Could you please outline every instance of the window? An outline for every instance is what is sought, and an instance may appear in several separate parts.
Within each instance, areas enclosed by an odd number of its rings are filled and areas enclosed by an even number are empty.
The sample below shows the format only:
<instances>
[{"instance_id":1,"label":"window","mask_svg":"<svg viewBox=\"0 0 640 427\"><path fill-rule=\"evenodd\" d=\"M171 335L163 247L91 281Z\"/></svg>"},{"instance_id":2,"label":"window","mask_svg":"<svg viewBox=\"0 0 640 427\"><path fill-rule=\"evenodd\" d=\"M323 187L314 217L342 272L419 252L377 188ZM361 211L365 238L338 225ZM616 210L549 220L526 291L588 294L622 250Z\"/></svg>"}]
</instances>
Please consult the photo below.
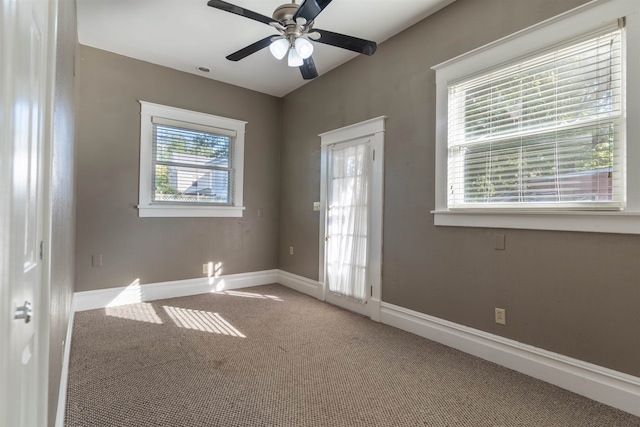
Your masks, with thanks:
<instances>
[{"instance_id":1,"label":"window","mask_svg":"<svg viewBox=\"0 0 640 427\"><path fill-rule=\"evenodd\" d=\"M246 122L141 101L140 202L138 206L140 217L242 217L244 130Z\"/></svg>"},{"instance_id":2,"label":"window","mask_svg":"<svg viewBox=\"0 0 640 427\"><path fill-rule=\"evenodd\" d=\"M448 149L449 153L449 208L468 208L479 207L620 208L622 203L620 156L624 143L620 129L622 125L621 85L622 81L620 48L622 31L618 29L481 76L449 85Z\"/></svg>"},{"instance_id":3,"label":"window","mask_svg":"<svg viewBox=\"0 0 640 427\"><path fill-rule=\"evenodd\" d=\"M632 76L638 76L638 54L624 48L637 42L638 5L615 0L604 4L591 3L548 21L435 67L437 80L436 189L435 225L449 225L640 233L640 185L631 179L640 165L639 146L637 121L626 123L626 117L636 110L635 103L627 107L626 100L639 90Z\"/></svg>"}]
</instances>

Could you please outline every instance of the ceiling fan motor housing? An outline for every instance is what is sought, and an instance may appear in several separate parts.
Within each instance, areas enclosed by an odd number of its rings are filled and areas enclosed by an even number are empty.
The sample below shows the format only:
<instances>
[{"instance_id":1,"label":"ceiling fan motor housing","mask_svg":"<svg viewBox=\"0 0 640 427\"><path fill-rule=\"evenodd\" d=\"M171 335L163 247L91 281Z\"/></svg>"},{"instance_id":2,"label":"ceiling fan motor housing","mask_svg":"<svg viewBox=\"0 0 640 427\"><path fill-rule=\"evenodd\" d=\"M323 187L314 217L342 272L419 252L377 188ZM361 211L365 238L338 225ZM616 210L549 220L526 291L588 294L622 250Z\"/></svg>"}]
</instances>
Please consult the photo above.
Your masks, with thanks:
<instances>
[{"instance_id":1,"label":"ceiling fan motor housing","mask_svg":"<svg viewBox=\"0 0 640 427\"><path fill-rule=\"evenodd\" d=\"M313 26L313 22L304 22L304 18L298 18L299 23L293 19L300 6L294 3L289 3L280 6L273 12L273 19L278 21L282 26L280 30L282 34L292 45L295 40L308 32Z\"/></svg>"},{"instance_id":2,"label":"ceiling fan motor housing","mask_svg":"<svg viewBox=\"0 0 640 427\"><path fill-rule=\"evenodd\" d=\"M300 6L294 3L285 4L280 6L274 11L273 15L273 19L282 23L285 25L291 24L295 24L293 17Z\"/></svg>"}]
</instances>

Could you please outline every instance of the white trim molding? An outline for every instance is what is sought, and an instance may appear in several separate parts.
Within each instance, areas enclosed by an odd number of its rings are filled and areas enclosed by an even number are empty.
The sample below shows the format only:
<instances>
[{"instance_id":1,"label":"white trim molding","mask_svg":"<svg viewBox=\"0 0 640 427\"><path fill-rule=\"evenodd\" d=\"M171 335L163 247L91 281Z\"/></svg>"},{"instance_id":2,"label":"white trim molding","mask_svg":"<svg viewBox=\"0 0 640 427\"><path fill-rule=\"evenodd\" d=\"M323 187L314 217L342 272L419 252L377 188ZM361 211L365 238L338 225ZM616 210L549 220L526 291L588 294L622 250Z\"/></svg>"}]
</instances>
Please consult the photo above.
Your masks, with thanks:
<instances>
[{"instance_id":1,"label":"white trim molding","mask_svg":"<svg viewBox=\"0 0 640 427\"><path fill-rule=\"evenodd\" d=\"M502 211L488 212L480 212L472 210L462 211L448 211L431 211L434 215L434 226L466 226L496 228L505 228L545 230L612 233L633 234L640 234L640 213L626 212L569 211L565 212L560 211L520 212L506 212Z\"/></svg>"},{"instance_id":2,"label":"white trim molding","mask_svg":"<svg viewBox=\"0 0 640 427\"><path fill-rule=\"evenodd\" d=\"M381 117L374 118L361 122L336 129L319 134L322 146L334 144L377 134L385 131L385 126L386 116L379 116Z\"/></svg>"},{"instance_id":3,"label":"white trim molding","mask_svg":"<svg viewBox=\"0 0 640 427\"><path fill-rule=\"evenodd\" d=\"M194 295L226 290L235 289L274 283L278 282L278 269L263 271L181 280L147 284L140 284L138 280L125 287L111 288L90 291L76 292L74 296L74 311L82 311L168 298Z\"/></svg>"},{"instance_id":4,"label":"white trim molding","mask_svg":"<svg viewBox=\"0 0 640 427\"><path fill-rule=\"evenodd\" d=\"M124 287L75 292L72 311L76 312L169 298L202 294L218 291L237 289L268 284L276 283L313 297L322 300L322 284L318 281L281 270L269 270L212 277L207 277L155 283L147 284L140 284L137 280Z\"/></svg>"},{"instance_id":5,"label":"white trim molding","mask_svg":"<svg viewBox=\"0 0 640 427\"><path fill-rule=\"evenodd\" d=\"M278 279L277 283L284 286L313 297L321 301L325 301L324 296L324 284L318 281L314 280L288 272L282 270L278 270ZM381 303L380 299L376 297L372 297L367 302L371 312L371 319L375 321L380 321L380 311Z\"/></svg>"},{"instance_id":6,"label":"white trim molding","mask_svg":"<svg viewBox=\"0 0 640 427\"><path fill-rule=\"evenodd\" d=\"M281 270L278 270L278 276L277 283L320 300L323 300L322 296L322 283L311 279Z\"/></svg>"},{"instance_id":7,"label":"white trim molding","mask_svg":"<svg viewBox=\"0 0 640 427\"><path fill-rule=\"evenodd\" d=\"M381 302L381 322L415 334L514 370L640 417L640 378L572 358L458 324L391 304Z\"/></svg>"},{"instance_id":8,"label":"white trim molding","mask_svg":"<svg viewBox=\"0 0 640 427\"><path fill-rule=\"evenodd\" d=\"M216 207L191 205L187 206L171 205L172 206L160 205L155 205L151 204L143 207L139 205L139 217L221 217L242 217L245 207L223 206Z\"/></svg>"},{"instance_id":9,"label":"white trim molding","mask_svg":"<svg viewBox=\"0 0 640 427\"><path fill-rule=\"evenodd\" d=\"M67 330L63 353L62 367L60 377L58 400L56 412L55 427L64 427L65 423L67 393L69 370L70 355L74 318L75 313L74 308L74 302L72 298L72 303L68 321Z\"/></svg>"}]
</instances>

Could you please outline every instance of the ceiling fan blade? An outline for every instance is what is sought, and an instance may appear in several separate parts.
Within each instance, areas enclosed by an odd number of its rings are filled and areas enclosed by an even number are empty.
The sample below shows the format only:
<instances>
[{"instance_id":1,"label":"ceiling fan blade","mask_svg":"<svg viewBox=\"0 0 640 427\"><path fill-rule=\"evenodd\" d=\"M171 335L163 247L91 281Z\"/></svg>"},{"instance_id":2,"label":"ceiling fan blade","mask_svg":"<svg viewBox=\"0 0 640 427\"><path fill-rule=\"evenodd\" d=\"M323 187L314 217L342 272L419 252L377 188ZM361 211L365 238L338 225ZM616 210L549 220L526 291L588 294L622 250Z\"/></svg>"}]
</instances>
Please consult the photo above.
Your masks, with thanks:
<instances>
[{"instance_id":1,"label":"ceiling fan blade","mask_svg":"<svg viewBox=\"0 0 640 427\"><path fill-rule=\"evenodd\" d=\"M249 10L243 8L226 2L221 0L211 0L206 4L211 7L232 13L267 24L269 24L272 22L278 22L271 18Z\"/></svg>"},{"instance_id":2,"label":"ceiling fan blade","mask_svg":"<svg viewBox=\"0 0 640 427\"><path fill-rule=\"evenodd\" d=\"M375 42L341 34L315 28L312 30L320 34L319 39L312 39L317 42L349 50L366 55L370 56L374 54L377 48L377 44Z\"/></svg>"},{"instance_id":3,"label":"ceiling fan blade","mask_svg":"<svg viewBox=\"0 0 640 427\"><path fill-rule=\"evenodd\" d=\"M294 22L299 17L305 18L307 22L313 21L316 17L332 0L305 0L300 6L297 11L293 17Z\"/></svg>"},{"instance_id":4,"label":"ceiling fan blade","mask_svg":"<svg viewBox=\"0 0 640 427\"><path fill-rule=\"evenodd\" d=\"M319 77L312 57L308 57L308 58L304 60L303 65L299 67L304 80L310 80Z\"/></svg>"},{"instance_id":5,"label":"ceiling fan blade","mask_svg":"<svg viewBox=\"0 0 640 427\"><path fill-rule=\"evenodd\" d=\"M238 61L266 47L270 45L272 41L273 36L269 36L265 38L245 47L245 48L239 50L225 57L229 60L234 61Z\"/></svg>"}]
</instances>

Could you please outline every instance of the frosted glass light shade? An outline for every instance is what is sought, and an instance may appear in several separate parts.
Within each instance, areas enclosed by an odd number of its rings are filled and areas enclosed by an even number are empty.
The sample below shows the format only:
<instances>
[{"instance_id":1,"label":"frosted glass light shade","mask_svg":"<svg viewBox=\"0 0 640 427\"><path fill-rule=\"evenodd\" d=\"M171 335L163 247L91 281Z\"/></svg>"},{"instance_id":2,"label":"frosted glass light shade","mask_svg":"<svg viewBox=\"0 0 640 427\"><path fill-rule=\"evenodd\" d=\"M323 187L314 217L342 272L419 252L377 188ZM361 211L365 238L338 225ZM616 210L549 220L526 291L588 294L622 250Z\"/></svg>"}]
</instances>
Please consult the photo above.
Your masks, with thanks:
<instances>
[{"instance_id":1,"label":"frosted glass light shade","mask_svg":"<svg viewBox=\"0 0 640 427\"><path fill-rule=\"evenodd\" d=\"M295 48L301 58L305 59L309 58L312 54L314 49L313 45L307 40L303 38L297 38L295 41Z\"/></svg>"},{"instance_id":2,"label":"frosted glass light shade","mask_svg":"<svg viewBox=\"0 0 640 427\"><path fill-rule=\"evenodd\" d=\"M283 59L286 54L289 47L289 41L285 39L281 38L282 39L278 39L271 43L269 47L272 54L275 58L279 60Z\"/></svg>"},{"instance_id":3,"label":"frosted glass light shade","mask_svg":"<svg viewBox=\"0 0 640 427\"><path fill-rule=\"evenodd\" d=\"M288 66L293 67L298 67L302 65L303 65L303 59L298 53L295 48L291 48L289 51L288 62Z\"/></svg>"}]
</instances>

